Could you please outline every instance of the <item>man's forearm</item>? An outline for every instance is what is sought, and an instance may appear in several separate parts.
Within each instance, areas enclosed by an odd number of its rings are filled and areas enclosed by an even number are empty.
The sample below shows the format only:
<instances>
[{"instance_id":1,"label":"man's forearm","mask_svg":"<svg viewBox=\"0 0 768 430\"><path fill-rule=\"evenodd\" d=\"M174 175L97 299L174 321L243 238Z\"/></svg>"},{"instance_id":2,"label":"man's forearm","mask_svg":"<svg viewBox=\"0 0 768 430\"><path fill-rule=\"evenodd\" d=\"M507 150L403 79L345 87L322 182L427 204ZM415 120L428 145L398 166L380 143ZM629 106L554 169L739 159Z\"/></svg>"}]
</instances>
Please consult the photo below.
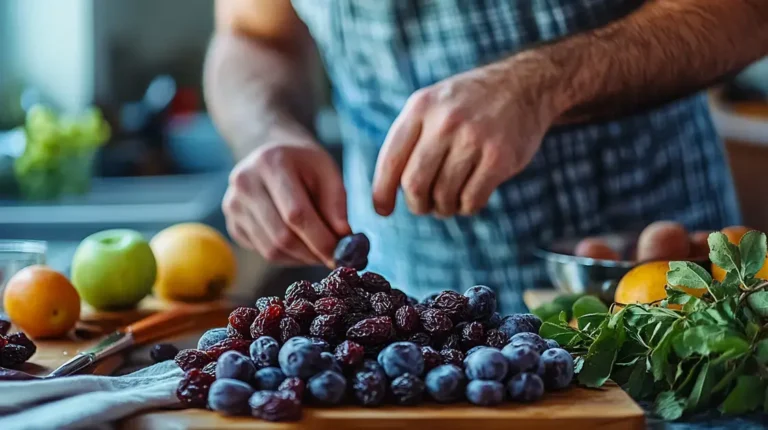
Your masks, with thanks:
<instances>
[{"instance_id":1,"label":"man's forearm","mask_svg":"<svg viewBox=\"0 0 768 430\"><path fill-rule=\"evenodd\" d=\"M294 139L310 138L314 108L307 56L300 53L282 49L228 32L219 32L212 40L205 66L205 95L209 110L218 127L230 145L236 158L241 159L269 138Z\"/></svg>"},{"instance_id":2,"label":"man's forearm","mask_svg":"<svg viewBox=\"0 0 768 430\"><path fill-rule=\"evenodd\" d=\"M701 90L768 54L768 0L651 0L635 12L603 28L577 35L561 41L522 53L510 60L513 64L542 76L542 91L551 91L555 94L553 102L563 111L563 122L599 117L610 117L657 105Z\"/></svg>"}]
</instances>

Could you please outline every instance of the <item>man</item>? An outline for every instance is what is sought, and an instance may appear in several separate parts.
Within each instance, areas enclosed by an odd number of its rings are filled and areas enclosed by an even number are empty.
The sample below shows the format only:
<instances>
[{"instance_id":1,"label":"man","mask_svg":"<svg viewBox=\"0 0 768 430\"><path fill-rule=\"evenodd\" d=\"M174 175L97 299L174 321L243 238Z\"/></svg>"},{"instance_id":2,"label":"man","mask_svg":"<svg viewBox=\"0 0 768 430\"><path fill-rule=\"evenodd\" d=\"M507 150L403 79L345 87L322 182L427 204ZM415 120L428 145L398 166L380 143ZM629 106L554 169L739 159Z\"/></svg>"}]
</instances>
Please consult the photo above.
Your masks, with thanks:
<instances>
[{"instance_id":1,"label":"man","mask_svg":"<svg viewBox=\"0 0 768 430\"><path fill-rule=\"evenodd\" d=\"M657 219L678 220L691 229L713 229L740 222L726 159L700 90L768 53L768 2L761 0L288 0L218 0L216 9L217 29L206 65L206 95L213 117L239 159L223 204L229 231L236 241L278 263L331 265L331 254L338 239L354 230L369 234L372 244L369 269L382 273L399 287L417 298L441 289L462 290L477 283L496 287L504 312L522 310L521 289L546 284L545 274L529 250L558 238L641 227ZM344 139L344 181L328 153L314 140L311 130L310 75L315 45L321 53L333 86Z\"/></svg>"}]
</instances>

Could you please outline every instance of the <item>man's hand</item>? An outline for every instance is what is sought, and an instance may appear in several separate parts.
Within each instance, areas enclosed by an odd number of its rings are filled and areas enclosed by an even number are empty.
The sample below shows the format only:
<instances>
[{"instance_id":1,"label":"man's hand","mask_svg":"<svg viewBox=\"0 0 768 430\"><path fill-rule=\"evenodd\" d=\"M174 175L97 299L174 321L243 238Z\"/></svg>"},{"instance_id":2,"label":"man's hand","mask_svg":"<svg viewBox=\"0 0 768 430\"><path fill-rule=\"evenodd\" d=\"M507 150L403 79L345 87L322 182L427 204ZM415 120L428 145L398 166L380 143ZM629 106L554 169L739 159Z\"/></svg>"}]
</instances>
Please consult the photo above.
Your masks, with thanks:
<instances>
[{"instance_id":1,"label":"man's hand","mask_svg":"<svg viewBox=\"0 0 768 430\"><path fill-rule=\"evenodd\" d=\"M223 202L223 210L226 217L228 231L241 246L257 251L268 260L285 264L318 264L333 265L332 255L339 238L351 233L347 220L346 195L339 170L331 156L316 143L301 141L297 143L264 144L237 164L230 177L230 183Z\"/></svg>"},{"instance_id":2,"label":"man's hand","mask_svg":"<svg viewBox=\"0 0 768 430\"><path fill-rule=\"evenodd\" d=\"M450 78L414 93L390 129L378 158L373 187L373 201L378 213L386 216L393 212L398 188L402 187L408 207L414 213L420 215L431 213L443 217L474 214L485 206L492 193L499 185L525 168L538 149L545 133L559 113L554 98L538 85L539 74L522 63L520 70L515 70L514 62L504 62L476 69Z\"/></svg>"}]
</instances>

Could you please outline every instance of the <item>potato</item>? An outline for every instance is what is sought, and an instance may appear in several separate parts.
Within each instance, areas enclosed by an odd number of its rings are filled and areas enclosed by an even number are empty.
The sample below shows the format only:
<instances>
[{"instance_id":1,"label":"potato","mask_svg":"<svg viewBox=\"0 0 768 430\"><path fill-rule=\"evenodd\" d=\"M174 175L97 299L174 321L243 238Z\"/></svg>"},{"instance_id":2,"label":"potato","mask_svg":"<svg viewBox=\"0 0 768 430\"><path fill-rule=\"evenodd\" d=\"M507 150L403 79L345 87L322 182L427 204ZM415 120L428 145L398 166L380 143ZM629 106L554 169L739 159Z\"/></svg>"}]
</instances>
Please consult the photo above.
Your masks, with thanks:
<instances>
[{"instance_id":1,"label":"potato","mask_svg":"<svg viewBox=\"0 0 768 430\"><path fill-rule=\"evenodd\" d=\"M574 252L576 256L602 260L620 260L620 256L616 251L609 247L604 240L597 238L585 238L578 243Z\"/></svg>"},{"instance_id":2,"label":"potato","mask_svg":"<svg viewBox=\"0 0 768 430\"><path fill-rule=\"evenodd\" d=\"M670 221L659 221L653 223L646 227L640 235L637 246L637 257L638 261L681 260L688 258L690 250L690 243L687 231L683 225L679 223Z\"/></svg>"},{"instance_id":3,"label":"potato","mask_svg":"<svg viewBox=\"0 0 768 430\"><path fill-rule=\"evenodd\" d=\"M703 259L708 257L709 253L708 238L711 233L710 231L698 231L691 233L689 238L690 242L690 250L689 257L692 259Z\"/></svg>"}]
</instances>

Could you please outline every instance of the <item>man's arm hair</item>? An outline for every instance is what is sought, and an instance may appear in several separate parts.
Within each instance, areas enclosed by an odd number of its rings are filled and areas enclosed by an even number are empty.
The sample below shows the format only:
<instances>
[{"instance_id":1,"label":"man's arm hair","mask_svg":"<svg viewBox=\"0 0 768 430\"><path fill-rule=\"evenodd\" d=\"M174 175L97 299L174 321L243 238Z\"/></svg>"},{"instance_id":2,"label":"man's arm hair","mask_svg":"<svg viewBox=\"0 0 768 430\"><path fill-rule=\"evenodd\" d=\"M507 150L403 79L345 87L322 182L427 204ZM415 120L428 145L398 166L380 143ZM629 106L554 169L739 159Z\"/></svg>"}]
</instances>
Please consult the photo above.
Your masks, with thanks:
<instances>
[{"instance_id":1,"label":"man's arm hair","mask_svg":"<svg viewBox=\"0 0 768 430\"><path fill-rule=\"evenodd\" d=\"M563 122L567 122L599 117L612 117L655 106L695 93L742 69L754 61L768 54L768 0L650 0L642 7L608 26L519 54L518 62L531 65L530 72L540 68L532 64L544 65L549 77L542 91L553 90L558 94L557 104L564 110Z\"/></svg>"}]
</instances>

